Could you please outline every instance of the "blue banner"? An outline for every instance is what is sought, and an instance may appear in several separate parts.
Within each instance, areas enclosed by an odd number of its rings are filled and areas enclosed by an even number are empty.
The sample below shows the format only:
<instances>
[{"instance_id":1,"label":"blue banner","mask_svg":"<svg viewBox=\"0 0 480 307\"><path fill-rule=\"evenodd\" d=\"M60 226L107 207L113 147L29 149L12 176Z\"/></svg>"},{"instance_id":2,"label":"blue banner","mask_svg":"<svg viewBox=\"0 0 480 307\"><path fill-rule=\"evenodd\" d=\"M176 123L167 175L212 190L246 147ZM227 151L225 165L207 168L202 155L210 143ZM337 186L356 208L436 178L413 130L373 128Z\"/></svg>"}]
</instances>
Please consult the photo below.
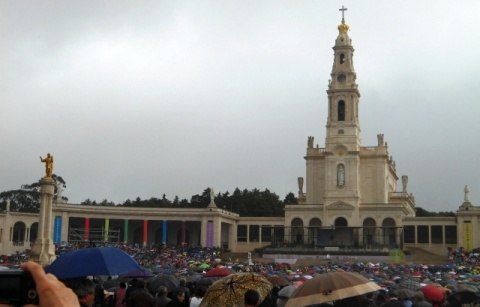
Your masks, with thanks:
<instances>
[{"instance_id":1,"label":"blue banner","mask_svg":"<svg viewBox=\"0 0 480 307\"><path fill-rule=\"evenodd\" d=\"M61 242L61 238L62 222L62 217L60 216L56 216L54 222L54 231L53 240L55 244L57 244Z\"/></svg>"}]
</instances>

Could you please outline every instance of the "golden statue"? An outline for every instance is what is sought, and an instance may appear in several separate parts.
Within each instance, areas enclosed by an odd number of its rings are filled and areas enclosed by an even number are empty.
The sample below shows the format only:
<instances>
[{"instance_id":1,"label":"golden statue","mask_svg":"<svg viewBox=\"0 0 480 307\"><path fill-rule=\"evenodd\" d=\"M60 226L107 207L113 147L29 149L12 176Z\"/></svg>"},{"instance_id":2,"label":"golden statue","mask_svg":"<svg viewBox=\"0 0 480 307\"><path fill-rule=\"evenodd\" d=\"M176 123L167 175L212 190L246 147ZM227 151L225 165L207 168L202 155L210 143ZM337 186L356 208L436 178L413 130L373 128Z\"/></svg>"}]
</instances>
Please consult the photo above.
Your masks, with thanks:
<instances>
[{"instance_id":1,"label":"golden statue","mask_svg":"<svg viewBox=\"0 0 480 307\"><path fill-rule=\"evenodd\" d=\"M45 163L46 170L46 174L45 178L50 178L52 177L53 169L53 165L54 161L53 160L53 156L49 155L51 154L49 153L48 152L47 157L43 158L40 155L40 160Z\"/></svg>"}]
</instances>

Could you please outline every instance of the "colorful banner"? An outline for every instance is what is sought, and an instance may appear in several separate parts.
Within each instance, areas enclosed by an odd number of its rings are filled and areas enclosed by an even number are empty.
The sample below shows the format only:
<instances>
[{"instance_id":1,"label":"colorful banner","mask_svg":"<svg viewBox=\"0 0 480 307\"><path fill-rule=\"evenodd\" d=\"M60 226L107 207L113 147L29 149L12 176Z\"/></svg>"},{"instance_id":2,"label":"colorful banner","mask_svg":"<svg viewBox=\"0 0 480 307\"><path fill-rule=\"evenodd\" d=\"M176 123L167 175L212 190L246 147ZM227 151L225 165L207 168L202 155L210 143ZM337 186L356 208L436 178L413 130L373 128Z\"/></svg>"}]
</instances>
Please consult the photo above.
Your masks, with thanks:
<instances>
[{"instance_id":1,"label":"colorful banner","mask_svg":"<svg viewBox=\"0 0 480 307\"><path fill-rule=\"evenodd\" d=\"M60 216L56 216L54 222L54 233L53 240L55 244L61 243L61 237L62 221L62 217Z\"/></svg>"},{"instance_id":2,"label":"colorful banner","mask_svg":"<svg viewBox=\"0 0 480 307\"><path fill-rule=\"evenodd\" d=\"M90 218L85 218L84 231L84 240L87 241L89 240L90 222Z\"/></svg>"},{"instance_id":3,"label":"colorful banner","mask_svg":"<svg viewBox=\"0 0 480 307\"><path fill-rule=\"evenodd\" d=\"M213 247L213 243L214 229L213 221L208 221L207 224L207 234L206 247L210 248Z\"/></svg>"},{"instance_id":4,"label":"colorful banner","mask_svg":"<svg viewBox=\"0 0 480 307\"><path fill-rule=\"evenodd\" d=\"M148 236L148 220L144 220L143 225L143 245L145 246L147 244Z\"/></svg>"},{"instance_id":5,"label":"colorful banner","mask_svg":"<svg viewBox=\"0 0 480 307\"><path fill-rule=\"evenodd\" d=\"M163 221L162 236L162 243L167 244L167 221L165 220Z\"/></svg>"},{"instance_id":6,"label":"colorful banner","mask_svg":"<svg viewBox=\"0 0 480 307\"><path fill-rule=\"evenodd\" d=\"M470 221L465 221L463 225L463 240L464 246L463 246L466 251L472 251L473 247L473 237L472 226Z\"/></svg>"}]
</instances>

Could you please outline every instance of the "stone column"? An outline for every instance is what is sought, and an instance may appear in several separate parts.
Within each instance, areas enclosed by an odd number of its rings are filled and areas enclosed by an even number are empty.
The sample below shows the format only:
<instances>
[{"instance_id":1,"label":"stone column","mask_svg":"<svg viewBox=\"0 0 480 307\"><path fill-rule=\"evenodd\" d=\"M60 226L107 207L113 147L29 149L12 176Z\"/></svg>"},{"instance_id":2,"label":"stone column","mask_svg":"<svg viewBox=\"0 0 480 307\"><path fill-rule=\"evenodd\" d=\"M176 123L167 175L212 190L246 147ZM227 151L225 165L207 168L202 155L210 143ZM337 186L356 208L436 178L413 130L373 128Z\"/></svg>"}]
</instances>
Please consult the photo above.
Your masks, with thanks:
<instances>
[{"instance_id":1,"label":"stone column","mask_svg":"<svg viewBox=\"0 0 480 307\"><path fill-rule=\"evenodd\" d=\"M228 247L231 251L235 252L235 247L237 246L236 241L237 243L237 227L236 222L233 222L233 223L229 225L229 234Z\"/></svg>"},{"instance_id":2,"label":"stone column","mask_svg":"<svg viewBox=\"0 0 480 307\"><path fill-rule=\"evenodd\" d=\"M208 220L207 222L206 218L202 218L201 224L200 237L200 243L202 247L206 247L207 243L207 226Z\"/></svg>"},{"instance_id":3,"label":"stone column","mask_svg":"<svg viewBox=\"0 0 480 307\"><path fill-rule=\"evenodd\" d=\"M41 199L39 219L38 235L32 247L31 254L31 259L43 265L48 265L56 258L55 251L55 247L52 238L52 204L54 192L54 180L50 178L45 177L41 179L41 191L40 189Z\"/></svg>"},{"instance_id":4,"label":"stone column","mask_svg":"<svg viewBox=\"0 0 480 307\"><path fill-rule=\"evenodd\" d=\"M61 237L61 241L69 242L69 216L67 212L63 212L62 215L62 222Z\"/></svg>"}]
</instances>

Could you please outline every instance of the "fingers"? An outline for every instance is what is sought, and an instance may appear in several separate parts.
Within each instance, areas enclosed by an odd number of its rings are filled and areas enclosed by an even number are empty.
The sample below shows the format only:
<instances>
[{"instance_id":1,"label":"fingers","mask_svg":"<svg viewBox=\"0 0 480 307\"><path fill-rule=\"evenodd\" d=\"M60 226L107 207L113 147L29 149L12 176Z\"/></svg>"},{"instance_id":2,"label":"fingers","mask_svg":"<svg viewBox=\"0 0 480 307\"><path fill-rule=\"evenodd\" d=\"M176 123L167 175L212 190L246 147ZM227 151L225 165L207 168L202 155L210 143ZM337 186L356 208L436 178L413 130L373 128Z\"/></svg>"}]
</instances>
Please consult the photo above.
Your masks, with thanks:
<instances>
[{"instance_id":1,"label":"fingers","mask_svg":"<svg viewBox=\"0 0 480 307\"><path fill-rule=\"evenodd\" d=\"M40 265L32 261L28 261L28 262L21 264L21 268L31 273L33 278L37 284L47 281L47 277L49 279L45 273L43 267ZM50 274L50 276L54 277L56 280L56 277Z\"/></svg>"}]
</instances>

